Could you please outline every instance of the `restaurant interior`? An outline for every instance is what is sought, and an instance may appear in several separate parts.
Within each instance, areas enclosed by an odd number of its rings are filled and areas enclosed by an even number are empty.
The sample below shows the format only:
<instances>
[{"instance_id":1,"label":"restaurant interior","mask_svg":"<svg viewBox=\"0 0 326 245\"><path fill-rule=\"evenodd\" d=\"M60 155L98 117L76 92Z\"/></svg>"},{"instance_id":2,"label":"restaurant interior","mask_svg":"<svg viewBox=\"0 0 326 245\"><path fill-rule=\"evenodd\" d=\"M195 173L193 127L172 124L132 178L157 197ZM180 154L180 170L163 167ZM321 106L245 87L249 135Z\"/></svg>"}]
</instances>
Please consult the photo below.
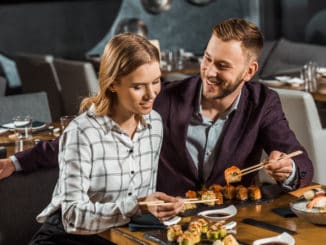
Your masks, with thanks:
<instances>
[{"instance_id":1,"label":"restaurant interior","mask_svg":"<svg viewBox=\"0 0 326 245\"><path fill-rule=\"evenodd\" d=\"M294 131L299 141L307 151L314 167L313 189L322 189L326 184L326 27L326 2L318 0L53 0L0 0L0 140L1 158L6 158L17 152L27 149L30 145L17 148L17 142L11 137L16 128L8 128L17 115L29 115L38 125L33 126L33 145L42 140L50 140L59 136L64 118L77 114L80 103L84 97L97 94L98 88L98 72L100 59L105 45L116 34L130 32L144 36L160 49L162 80L171 82L199 74L203 53L211 34L211 28L216 24L230 18L238 17L251 21L259 27L264 36L264 45L259 61L259 70L253 79L266 85L276 91L280 97L283 110L288 120L290 128ZM326 216L315 218L301 218L299 213L292 213L282 218L269 210L285 208L293 198L302 197L307 189L295 193L290 197L283 197L275 204L267 198L252 205L236 205L237 211L228 217L228 221L236 221L238 225L234 237L242 244L295 244L308 244L310 231L313 236L313 244L324 244L325 238ZM58 174L58 167L25 174L17 173L12 177L0 181L0 244L27 244L40 225L35 221L35 217L50 199ZM100 236L119 244L178 244L160 238L167 235L165 229L146 233L148 227L133 233L127 227L114 229ZM267 222L279 226L284 230L270 231L247 227L244 220L250 217L250 211L257 220L268 216ZM261 172L259 179L263 182L272 186L267 191L274 191L274 182ZM263 240L255 243L254 241L273 236L276 240ZM214 244L208 241L199 244Z\"/></svg>"}]
</instances>

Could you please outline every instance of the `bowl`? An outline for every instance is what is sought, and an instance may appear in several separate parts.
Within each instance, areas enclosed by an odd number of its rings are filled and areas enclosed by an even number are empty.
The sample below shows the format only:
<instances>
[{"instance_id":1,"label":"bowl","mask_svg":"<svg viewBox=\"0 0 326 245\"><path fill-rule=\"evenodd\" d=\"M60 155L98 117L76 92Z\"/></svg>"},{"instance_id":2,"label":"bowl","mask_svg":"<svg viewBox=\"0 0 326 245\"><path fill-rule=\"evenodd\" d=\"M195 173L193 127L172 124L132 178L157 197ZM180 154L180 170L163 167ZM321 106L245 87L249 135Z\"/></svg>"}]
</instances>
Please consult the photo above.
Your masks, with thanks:
<instances>
[{"instance_id":1,"label":"bowl","mask_svg":"<svg viewBox=\"0 0 326 245\"><path fill-rule=\"evenodd\" d=\"M209 220L215 221L219 221L228 219L236 215L237 214L237 210L235 206L234 205L230 205L230 206L224 208L218 209L208 210L200 212L197 215L201 216Z\"/></svg>"},{"instance_id":2,"label":"bowl","mask_svg":"<svg viewBox=\"0 0 326 245\"><path fill-rule=\"evenodd\" d=\"M294 202L290 203L290 207L293 212L299 217L313 224L320 225L326 225L326 212L321 212L317 209L313 208L310 209L306 208L308 201L302 201L298 202Z\"/></svg>"},{"instance_id":3,"label":"bowl","mask_svg":"<svg viewBox=\"0 0 326 245\"><path fill-rule=\"evenodd\" d=\"M266 238L258 239L260 240L255 240L253 243L253 245L261 245L266 244L264 245L271 244L281 244L294 245L295 243L295 241L293 237L289 234L285 232L284 232L280 234L281 235Z\"/></svg>"}]
</instances>

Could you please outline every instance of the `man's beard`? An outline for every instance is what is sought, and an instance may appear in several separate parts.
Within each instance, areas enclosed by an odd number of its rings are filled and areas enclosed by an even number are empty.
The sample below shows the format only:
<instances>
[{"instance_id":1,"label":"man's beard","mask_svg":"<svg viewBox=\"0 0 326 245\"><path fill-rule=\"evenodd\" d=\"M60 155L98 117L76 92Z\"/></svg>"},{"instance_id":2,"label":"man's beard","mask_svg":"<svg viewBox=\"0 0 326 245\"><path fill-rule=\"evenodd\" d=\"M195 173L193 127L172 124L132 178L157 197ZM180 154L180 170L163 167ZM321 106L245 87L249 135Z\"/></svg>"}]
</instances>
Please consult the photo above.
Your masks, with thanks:
<instances>
[{"instance_id":1,"label":"man's beard","mask_svg":"<svg viewBox=\"0 0 326 245\"><path fill-rule=\"evenodd\" d=\"M226 81L218 78L207 79L212 83L214 83L220 86L221 86L221 91L219 95L213 96L204 93L203 96L209 99L220 99L224 98L232 93L241 85L244 80L243 81L243 76L239 76L238 78L237 76L236 82L230 86L225 87L226 84L228 84L230 83Z\"/></svg>"}]
</instances>

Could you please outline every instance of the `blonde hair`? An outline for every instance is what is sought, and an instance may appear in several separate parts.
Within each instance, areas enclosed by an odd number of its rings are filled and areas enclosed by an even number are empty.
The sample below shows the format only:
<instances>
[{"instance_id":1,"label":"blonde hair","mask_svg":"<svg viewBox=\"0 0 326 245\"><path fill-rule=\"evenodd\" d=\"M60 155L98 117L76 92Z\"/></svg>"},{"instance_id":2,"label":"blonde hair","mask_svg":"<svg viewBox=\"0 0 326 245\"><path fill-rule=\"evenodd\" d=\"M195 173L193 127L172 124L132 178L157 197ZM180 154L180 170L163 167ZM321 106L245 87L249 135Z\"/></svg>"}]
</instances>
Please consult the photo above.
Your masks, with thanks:
<instances>
[{"instance_id":1,"label":"blonde hair","mask_svg":"<svg viewBox=\"0 0 326 245\"><path fill-rule=\"evenodd\" d=\"M242 47L249 52L248 54L256 59L259 57L264 42L262 33L257 26L250 22L240 18L236 18L234 19L228 19L212 28L212 35L216 35L219 38L224 41L229 41L234 40L242 42Z\"/></svg>"},{"instance_id":2,"label":"blonde hair","mask_svg":"<svg viewBox=\"0 0 326 245\"><path fill-rule=\"evenodd\" d=\"M159 62L160 60L158 49L145 38L135 34L128 33L124 33L115 36L109 41L105 48L101 59L99 73L99 91L97 95L83 99L80 106L80 113L86 111L93 103L95 107L95 113L100 116L107 115L110 113L115 102L115 93L110 92L110 86L114 81L118 82L120 78L129 74L142 65L154 62Z\"/></svg>"}]
</instances>

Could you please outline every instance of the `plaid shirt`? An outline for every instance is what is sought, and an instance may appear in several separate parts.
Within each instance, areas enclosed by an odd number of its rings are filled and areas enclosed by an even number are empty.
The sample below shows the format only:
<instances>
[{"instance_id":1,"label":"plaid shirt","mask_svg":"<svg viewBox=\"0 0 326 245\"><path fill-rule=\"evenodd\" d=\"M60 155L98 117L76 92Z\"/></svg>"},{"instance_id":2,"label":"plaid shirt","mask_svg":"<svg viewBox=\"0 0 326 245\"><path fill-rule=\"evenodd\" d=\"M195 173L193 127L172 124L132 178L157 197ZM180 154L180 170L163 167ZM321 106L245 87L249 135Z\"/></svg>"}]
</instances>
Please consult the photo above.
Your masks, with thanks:
<instances>
[{"instance_id":1,"label":"plaid shirt","mask_svg":"<svg viewBox=\"0 0 326 245\"><path fill-rule=\"evenodd\" d=\"M67 233L84 234L92 234L101 232L111 227L123 225L130 221L130 217L140 212L136 198L148 195L156 190L156 180L159 156L163 134L161 117L154 111L142 118L132 139L120 129L119 125L107 116L96 116L91 109L73 120L65 130L60 140L59 147L59 177L53 193L51 202L37 217L37 221L42 223L53 213L61 207L62 213L62 222Z\"/></svg>"}]
</instances>

